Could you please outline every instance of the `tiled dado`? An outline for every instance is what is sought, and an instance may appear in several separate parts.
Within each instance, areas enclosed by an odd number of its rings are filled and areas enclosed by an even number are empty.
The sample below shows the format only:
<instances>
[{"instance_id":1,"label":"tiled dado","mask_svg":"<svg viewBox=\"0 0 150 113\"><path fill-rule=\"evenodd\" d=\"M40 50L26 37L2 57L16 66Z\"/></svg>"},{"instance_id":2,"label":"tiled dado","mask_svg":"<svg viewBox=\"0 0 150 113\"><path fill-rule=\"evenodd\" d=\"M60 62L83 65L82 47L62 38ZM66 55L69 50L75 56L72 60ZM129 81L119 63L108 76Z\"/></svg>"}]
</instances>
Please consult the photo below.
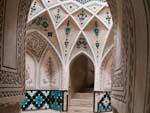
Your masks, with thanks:
<instances>
[{"instance_id":1,"label":"tiled dado","mask_svg":"<svg viewBox=\"0 0 150 113\"><path fill-rule=\"evenodd\" d=\"M94 92L94 112L97 113L112 112L111 97L111 92L107 91L96 91L98 92Z\"/></svg>"},{"instance_id":2,"label":"tiled dado","mask_svg":"<svg viewBox=\"0 0 150 113\"><path fill-rule=\"evenodd\" d=\"M22 111L28 111L37 110L41 110L50 109L58 111L67 111L68 101L68 93L67 91L55 90L49 90L51 91L45 90L27 90L25 94L25 98L23 102L22 103Z\"/></svg>"}]
</instances>

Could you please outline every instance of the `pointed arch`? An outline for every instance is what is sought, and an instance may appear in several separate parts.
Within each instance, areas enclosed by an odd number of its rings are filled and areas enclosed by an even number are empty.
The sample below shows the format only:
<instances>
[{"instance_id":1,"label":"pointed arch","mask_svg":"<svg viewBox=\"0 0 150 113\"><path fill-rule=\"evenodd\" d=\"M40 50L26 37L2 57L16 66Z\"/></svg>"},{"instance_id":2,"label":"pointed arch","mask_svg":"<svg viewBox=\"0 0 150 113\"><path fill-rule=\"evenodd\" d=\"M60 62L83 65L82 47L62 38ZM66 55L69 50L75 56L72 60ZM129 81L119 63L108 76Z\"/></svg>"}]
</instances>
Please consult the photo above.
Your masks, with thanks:
<instances>
[{"instance_id":1,"label":"pointed arch","mask_svg":"<svg viewBox=\"0 0 150 113\"><path fill-rule=\"evenodd\" d=\"M72 94L76 93L77 92L84 92L89 91L87 92L92 92L94 91L95 72L95 68L96 68L94 63L88 54L87 54L83 52L81 52L74 56L74 57L71 61L69 67L69 82L70 80L69 84L70 90L68 91ZM90 78L90 82L89 80Z\"/></svg>"},{"instance_id":2,"label":"pointed arch","mask_svg":"<svg viewBox=\"0 0 150 113\"><path fill-rule=\"evenodd\" d=\"M81 51L77 53L70 59L69 64L69 68L71 64L77 57L80 57L78 56L83 55L87 57L89 60L90 58L90 60L93 64L95 69L95 62L93 58L87 53L85 51Z\"/></svg>"}]
</instances>

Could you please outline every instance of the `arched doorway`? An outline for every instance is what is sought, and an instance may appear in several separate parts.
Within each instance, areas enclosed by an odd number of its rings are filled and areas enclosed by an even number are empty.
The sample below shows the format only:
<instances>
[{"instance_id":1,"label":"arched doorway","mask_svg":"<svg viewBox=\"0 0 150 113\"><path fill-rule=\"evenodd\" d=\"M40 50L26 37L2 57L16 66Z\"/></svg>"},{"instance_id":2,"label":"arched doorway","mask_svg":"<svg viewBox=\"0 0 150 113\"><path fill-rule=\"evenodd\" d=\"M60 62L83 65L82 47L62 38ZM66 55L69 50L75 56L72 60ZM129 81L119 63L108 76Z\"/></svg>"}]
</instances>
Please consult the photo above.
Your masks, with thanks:
<instances>
[{"instance_id":1,"label":"arched doorway","mask_svg":"<svg viewBox=\"0 0 150 113\"><path fill-rule=\"evenodd\" d=\"M69 106L69 112L93 112L93 98L94 84L95 74L94 69L94 65L92 61L89 57L84 54L78 54L80 55L76 56L70 64L70 91Z\"/></svg>"},{"instance_id":2,"label":"arched doorway","mask_svg":"<svg viewBox=\"0 0 150 113\"><path fill-rule=\"evenodd\" d=\"M72 93L76 93L78 92L82 93L87 92L92 92L94 88L94 66L92 62L86 55L82 54L80 55L78 55L72 62L70 66L70 86Z\"/></svg>"}]
</instances>

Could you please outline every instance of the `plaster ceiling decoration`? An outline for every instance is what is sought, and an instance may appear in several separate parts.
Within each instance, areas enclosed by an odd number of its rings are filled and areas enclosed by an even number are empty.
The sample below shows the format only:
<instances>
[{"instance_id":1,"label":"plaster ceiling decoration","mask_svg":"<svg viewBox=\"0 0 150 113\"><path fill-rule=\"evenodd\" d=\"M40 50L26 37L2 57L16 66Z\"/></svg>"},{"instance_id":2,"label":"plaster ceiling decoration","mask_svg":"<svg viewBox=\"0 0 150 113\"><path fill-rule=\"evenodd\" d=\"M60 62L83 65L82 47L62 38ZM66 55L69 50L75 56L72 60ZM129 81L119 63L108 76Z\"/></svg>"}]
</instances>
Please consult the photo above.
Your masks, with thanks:
<instances>
[{"instance_id":1,"label":"plaster ceiling decoration","mask_svg":"<svg viewBox=\"0 0 150 113\"><path fill-rule=\"evenodd\" d=\"M97 13L103 6L102 4L93 3L87 6L87 8L91 10L93 13Z\"/></svg>"},{"instance_id":2,"label":"plaster ceiling decoration","mask_svg":"<svg viewBox=\"0 0 150 113\"><path fill-rule=\"evenodd\" d=\"M26 43L26 50L29 51L36 57L37 61L40 61L42 55L48 44L44 39L42 39L40 35L35 32L32 33L27 36Z\"/></svg>"},{"instance_id":3,"label":"plaster ceiling decoration","mask_svg":"<svg viewBox=\"0 0 150 113\"><path fill-rule=\"evenodd\" d=\"M46 5L47 7L51 7L59 3L59 1L57 0L43 0L43 1Z\"/></svg>"},{"instance_id":4,"label":"plaster ceiling decoration","mask_svg":"<svg viewBox=\"0 0 150 113\"><path fill-rule=\"evenodd\" d=\"M39 0L41 4L45 6L42 10L41 13L38 13L34 16L28 20L28 30L33 29L35 29L45 38L49 40L50 45L53 45L54 49L58 53L60 57L64 62L68 62L70 55L78 53L77 51L82 52L80 51L85 52L92 56L93 58L100 59L101 54L103 50L102 49L104 45L105 39L107 39L109 31L111 30L111 27L113 23L112 20L110 10L106 1L107 0ZM80 48L76 45L80 43L78 42L82 43ZM80 40L79 42L79 36L85 38ZM85 42L86 42L87 41L87 47L84 47ZM33 23L37 25L29 25ZM40 20L42 22L36 22ZM87 40L83 41L84 39ZM79 35L82 34L82 36Z\"/></svg>"},{"instance_id":5,"label":"plaster ceiling decoration","mask_svg":"<svg viewBox=\"0 0 150 113\"><path fill-rule=\"evenodd\" d=\"M32 3L29 13L30 11L28 18L29 19L30 19L36 15L44 9L44 7L43 3L39 0L34 0L34 2Z\"/></svg>"},{"instance_id":6,"label":"plaster ceiling decoration","mask_svg":"<svg viewBox=\"0 0 150 113\"><path fill-rule=\"evenodd\" d=\"M50 37L51 37L49 34L49 32L52 32L52 28L53 29L51 25L52 25L52 23L49 17L48 18L48 14L45 12L46 13L42 13L42 14L38 16L34 19L28 23L28 30L32 29L36 29L42 32L45 36Z\"/></svg>"},{"instance_id":7,"label":"plaster ceiling decoration","mask_svg":"<svg viewBox=\"0 0 150 113\"><path fill-rule=\"evenodd\" d=\"M54 23L56 26L60 24L67 16L67 14L65 10L60 6L58 6L50 10L50 15L52 16Z\"/></svg>"},{"instance_id":8,"label":"plaster ceiling decoration","mask_svg":"<svg viewBox=\"0 0 150 113\"><path fill-rule=\"evenodd\" d=\"M112 17L109 7L104 7L98 14L98 15L106 25L110 28L112 25L113 24Z\"/></svg>"},{"instance_id":9,"label":"plaster ceiling decoration","mask_svg":"<svg viewBox=\"0 0 150 113\"><path fill-rule=\"evenodd\" d=\"M44 13L41 15L40 15L34 19L29 23L28 24L28 30L37 30L41 33L45 35L44 36L54 45L57 50L57 52L58 50L61 56L61 53L60 47L56 34L54 27L50 18L48 15L48 13L44 12L46 13Z\"/></svg>"},{"instance_id":10,"label":"plaster ceiling decoration","mask_svg":"<svg viewBox=\"0 0 150 113\"><path fill-rule=\"evenodd\" d=\"M71 60L73 56L74 57L76 55L80 53L85 53L92 57L92 58L94 62L94 56L91 48L88 41L83 34L79 34L81 35L79 36L77 41L74 46L70 56L70 58Z\"/></svg>"},{"instance_id":11,"label":"plaster ceiling decoration","mask_svg":"<svg viewBox=\"0 0 150 113\"><path fill-rule=\"evenodd\" d=\"M81 6L76 5L78 4L72 3L67 3L65 4L64 5L64 6L67 10L70 14L71 13L79 8Z\"/></svg>"},{"instance_id":12,"label":"plaster ceiling decoration","mask_svg":"<svg viewBox=\"0 0 150 113\"><path fill-rule=\"evenodd\" d=\"M73 45L73 44L77 38L78 35L80 31L78 27L74 21L70 16L58 29L58 33L59 31L58 36L58 37L62 38L60 39L61 43L61 45L63 49L65 56L69 55L68 54L68 53Z\"/></svg>"},{"instance_id":13,"label":"plaster ceiling decoration","mask_svg":"<svg viewBox=\"0 0 150 113\"><path fill-rule=\"evenodd\" d=\"M99 19L95 18L87 25L87 26L84 30L85 35L89 40L90 44L91 44L95 54L97 57L98 60L100 58L100 54L104 45L104 41L105 41L107 35L106 35L108 32L109 31L106 27Z\"/></svg>"},{"instance_id":14,"label":"plaster ceiling decoration","mask_svg":"<svg viewBox=\"0 0 150 113\"><path fill-rule=\"evenodd\" d=\"M87 11L84 9L82 9L77 12L73 14L73 18L75 18L75 20L76 20L78 24L81 28L85 26L85 23L86 25L92 16L92 14L91 14Z\"/></svg>"}]
</instances>

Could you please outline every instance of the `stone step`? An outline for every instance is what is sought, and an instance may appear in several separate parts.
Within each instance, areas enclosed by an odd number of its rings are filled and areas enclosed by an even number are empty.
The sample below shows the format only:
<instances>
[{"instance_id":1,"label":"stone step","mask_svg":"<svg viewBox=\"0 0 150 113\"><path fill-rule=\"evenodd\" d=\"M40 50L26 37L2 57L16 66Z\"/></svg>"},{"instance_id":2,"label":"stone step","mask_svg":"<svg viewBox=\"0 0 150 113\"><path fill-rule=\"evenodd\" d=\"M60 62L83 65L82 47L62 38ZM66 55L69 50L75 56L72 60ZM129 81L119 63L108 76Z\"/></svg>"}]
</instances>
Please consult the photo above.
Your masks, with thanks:
<instances>
[{"instance_id":1,"label":"stone step","mask_svg":"<svg viewBox=\"0 0 150 113\"><path fill-rule=\"evenodd\" d=\"M75 99L89 99L93 98L93 93L77 93L73 95L72 98Z\"/></svg>"},{"instance_id":2,"label":"stone step","mask_svg":"<svg viewBox=\"0 0 150 113\"><path fill-rule=\"evenodd\" d=\"M79 112L71 111L66 112L69 113L95 113L93 111L91 112L84 112L86 111ZM63 113L64 113L64 112L63 111Z\"/></svg>"},{"instance_id":3,"label":"stone step","mask_svg":"<svg viewBox=\"0 0 150 113\"><path fill-rule=\"evenodd\" d=\"M76 106L72 106L70 107L69 105L69 111L93 111L93 107L86 107Z\"/></svg>"},{"instance_id":4,"label":"stone step","mask_svg":"<svg viewBox=\"0 0 150 113\"><path fill-rule=\"evenodd\" d=\"M88 93L92 93L93 92L93 88L87 88L85 89L84 89L80 92L82 93L86 93L84 92Z\"/></svg>"},{"instance_id":5,"label":"stone step","mask_svg":"<svg viewBox=\"0 0 150 113\"><path fill-rule=\"evenodd\" d=\"M89 107L90 108L94 106L92 105L76 105L76 107ZM69 107L74 107L74 105L69 105Z\"/></svg>"},{"instance_id":6,"label":"stone step","mask_svg":"<svg viewBox=\"0 0 150 113\"><path fill-rule=\"evenodd\" d=\"M83 100L79 99L73 99L71 100L69 105L72 106L92 106L93 104L93 99L88 100L90 99L81 99Z\"/></svg>"},{"instance_id":7,"label":"stone step","mask_svg":"<svg viewBox=\"0 0 150 113\"><path fill-rule=\"evenodd\" d=\"M69 103L69 112L67 113L93 113L93 93L77 93L75 94L74 94Z\"/></svg>"}]
</instances>

